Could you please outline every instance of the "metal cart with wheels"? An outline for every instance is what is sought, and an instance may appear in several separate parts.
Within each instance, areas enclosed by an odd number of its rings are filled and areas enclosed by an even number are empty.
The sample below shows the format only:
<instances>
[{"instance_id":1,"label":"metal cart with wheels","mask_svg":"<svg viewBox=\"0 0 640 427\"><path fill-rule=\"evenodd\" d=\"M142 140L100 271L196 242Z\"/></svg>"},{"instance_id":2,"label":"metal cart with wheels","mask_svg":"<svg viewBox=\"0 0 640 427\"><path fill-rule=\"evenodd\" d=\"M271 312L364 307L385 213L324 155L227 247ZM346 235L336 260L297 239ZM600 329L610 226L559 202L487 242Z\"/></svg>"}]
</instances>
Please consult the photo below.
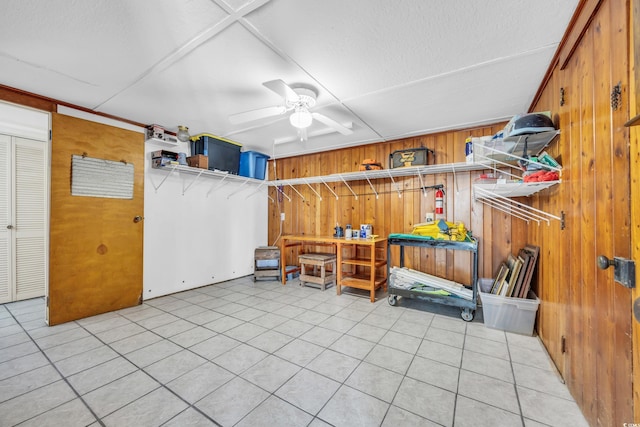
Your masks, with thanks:
<instances>
[{"instance_id":1,"label":"metal cart with wheels","mask_svg":"<svg viewBox=\"0 0 640 427\"><path fill-rule=\"evenodd\" d=\"M471 276L472 299L470 300L453 296L427 294L417 291L394 287L389 281L388 290L388 303L392 306L396 305L399 297L415 298L434 303L460 307L462 319L466 321L472 321L477 307L478 293L477 289L478 269L478 244L477 239L473 238L469 241L460 242L427 238L423 236L408 234L390 234L388 238L388 272L387 277L390 277L391 263L391 249L394 245L400 247L400 252L399 267L404 267L404 250L405 246L468 251L471 253L471 266L472 272Z\"/></svg>"}]
</instances>

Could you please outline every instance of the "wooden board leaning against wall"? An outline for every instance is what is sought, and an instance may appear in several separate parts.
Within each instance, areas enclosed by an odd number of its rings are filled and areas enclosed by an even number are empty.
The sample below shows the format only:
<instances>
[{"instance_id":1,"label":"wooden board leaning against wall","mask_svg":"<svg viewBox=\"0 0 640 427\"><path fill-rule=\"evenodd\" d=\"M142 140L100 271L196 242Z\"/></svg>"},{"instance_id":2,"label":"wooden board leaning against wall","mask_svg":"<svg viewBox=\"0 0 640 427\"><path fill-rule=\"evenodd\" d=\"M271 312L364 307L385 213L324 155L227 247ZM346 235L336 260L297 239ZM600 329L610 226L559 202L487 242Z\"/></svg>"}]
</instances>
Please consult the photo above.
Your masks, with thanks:
<instances>
[{"instance_id":1,"label":"wooden board leaning against wall","mask_svg":"<svg viewBox=\"0 0 640 427\"><path fill-rule=\"evenodd\" d=\"M434 211L434 191L429 189L424 196L418 177L395 178L396 187L389 179L372 180L377 197L367 181L355 181L349 185L358 196L357 200L343 183L328 184L338 196L337 200L323 184L311 185L322 197L322 201L308 186L295 187L302 197L289 187L284 187L283 191L291 200L279 195L274 187L269 190L274 201L269 204L269 244L275 244L280 234L332 235L337 224L343 227L349 224L356 228L365 223L373 225L373 234L385 236L391 233L410 232L415 224L424 222L426 213ZM504 127L505 122L489 126L427 135L309 155L280 159L276 161L276 178L283 179L327 175L335 173L357 171L363 159L375 159L388 169L389 154L397 150L424 147L435 150L435 164L443 164L465 162L465 139L469 136L493 135ZM524 241L512 242L512 227L522 227L521 221L473 201L472 182L482 173L478 171L436 174L423 176L425 186L445 184L445 220L453 222L462 221L480 241L479 277L492 277L500 262L518 246L522 246ZM406 248L406 266L470 285L470 254L415 248ZM288 265L297 264L293 248L285 255ZM269 176L274 178L274 164L269 161ZM398 260L398 248L393 248L392 259ZM280 213L284 213L286 219L280 223Z\"/></svg>"}]
</instances>

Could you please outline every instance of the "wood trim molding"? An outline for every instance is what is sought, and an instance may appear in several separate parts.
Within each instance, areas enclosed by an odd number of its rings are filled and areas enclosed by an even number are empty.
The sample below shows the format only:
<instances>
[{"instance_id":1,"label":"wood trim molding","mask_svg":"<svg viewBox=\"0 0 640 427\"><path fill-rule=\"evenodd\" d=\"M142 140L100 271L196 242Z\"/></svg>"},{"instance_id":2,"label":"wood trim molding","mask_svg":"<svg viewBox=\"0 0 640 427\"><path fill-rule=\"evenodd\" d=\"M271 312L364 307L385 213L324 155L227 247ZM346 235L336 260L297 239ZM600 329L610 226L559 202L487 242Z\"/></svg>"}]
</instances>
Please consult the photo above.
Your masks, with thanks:
<instances>
[{"instance_id":1,"label":"wood trim molding","mask_svg":"<svg viewBox=\"0 0 640 427\"><path fill-rule=\"evenodd\" d=\"M0 100L4 100L10 102L50 112L57 112L58 105L67 107L88 113L126 123L144 128L149 125L101 112L95 111L91 109L58 100L0 84Z\"/></svg>"},{"instance_id":2,"label":"wood trim molding","mask_svg":"<svg viewBox=\"0 0 640 427\"><path fill-rule=\"evenodd\" d=\"M529 111L537 104L556 67L560 64L560 71L565 68L572 55L583 36L601 4L603 0L581 0L577 7L561 41L534 97L530 105Z\"/></svg>"},{"instance_id":3,"label":"wood trim molding","mask_svg":"<svg viewBox=\"0 0 640 427\"><path fill-rule=\"evenodd\" d=\"M17 89L3 85L0 85L0 99L9 102L29 107L40 110L51 112L56 112L56 102L53 100Z\"/></svg>"},{"instance_id":4,"label":"wood trim molding","mask_svg":"<svg viewBox=\"0 0 640 427\"><path fill-rule=\"evenodd\" d=\"M565 68L572 55L583 36L601 4L603 0L583 0L578 6L565 35L562 41L566 41L559 50L559 61L561 70ZM573 31L573 29L579 29L579 31Z\"/></svg>"}]
</instances>

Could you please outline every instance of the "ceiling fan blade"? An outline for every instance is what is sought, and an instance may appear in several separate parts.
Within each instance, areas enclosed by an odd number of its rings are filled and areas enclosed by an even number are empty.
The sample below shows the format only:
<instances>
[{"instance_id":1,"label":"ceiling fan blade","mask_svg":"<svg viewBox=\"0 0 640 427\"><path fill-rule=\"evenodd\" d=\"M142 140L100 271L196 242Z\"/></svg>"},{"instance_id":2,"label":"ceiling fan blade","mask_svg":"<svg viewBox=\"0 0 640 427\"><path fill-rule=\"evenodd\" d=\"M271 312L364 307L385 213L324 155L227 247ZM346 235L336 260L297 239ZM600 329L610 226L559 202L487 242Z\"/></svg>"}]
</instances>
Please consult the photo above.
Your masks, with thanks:
<instances>
[{"instance_id":1,"label":"ceiling fan blade","mask_svg":"<svg viewBox=\"0 0 640 427\"><path fill-rule=\"evenodd\" d=\"M350 129L351 126L347 127L328 117L318 113L312 113L312 117L322 123L332 128L336 131L344 135L349 135L354 132Z\"/></svg>"},{"instance_id":2,"label":"ceiling fan blade","mask_svg":"<svg viewBox=\"0 0 640 427\"><path fill-rule=\"evenodd\" d=\"M287 101L294 103L299 100L299 95L289 86L283 81L279 79L275 80L269 81L263 83L264 86L278 94Z\"/></svg>"},{"instance_id":3,"label":"ceiling fan blade","mask_svg":"<svg viewBox=\"0 0 640 427\"><path fill-rule=\"evenodd\" d=\"M279 115L284 114L288 109L284 106L270 106L272 107L267 107L235 114L229 116L229 121L233 124L238 124L256 120L260 119Z\"/></svg>"}]
</instances>

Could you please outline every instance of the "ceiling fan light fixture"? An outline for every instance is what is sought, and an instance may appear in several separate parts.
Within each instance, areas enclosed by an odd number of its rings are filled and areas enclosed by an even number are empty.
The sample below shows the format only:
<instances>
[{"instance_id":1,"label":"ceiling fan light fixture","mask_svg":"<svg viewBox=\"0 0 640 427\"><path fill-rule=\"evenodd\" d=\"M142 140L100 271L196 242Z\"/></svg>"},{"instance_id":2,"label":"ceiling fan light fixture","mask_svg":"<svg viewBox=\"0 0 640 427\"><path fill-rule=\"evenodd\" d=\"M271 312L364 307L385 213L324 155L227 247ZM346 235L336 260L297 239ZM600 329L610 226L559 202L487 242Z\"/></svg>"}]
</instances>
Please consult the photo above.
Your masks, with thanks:
<instances>
[{"instance_id":1,"label":"ceiling fan light fixture","mask_svg":"<svg viewBox=\"0 0 640 427\"><path fill-rule=\"evenodd\" d=\"M291 115L289 120L290 120L291 125L299 129L304 129L310 126L312 122L312 114L305 108L296 108L294 112Z\"/></svg>"},{"instance_id":2,"label":"ceiling fan light fixture","mask_svg":"<svg viewBox=\"0 0 640 427\"><path fill-rule=\"evenodd\" d=\"M182 142L186 142L189 141L190 135L189 136L189 131L187 126L179 125L177 135L176 135L178 140Z\"/></svg>"}]
</instances>

